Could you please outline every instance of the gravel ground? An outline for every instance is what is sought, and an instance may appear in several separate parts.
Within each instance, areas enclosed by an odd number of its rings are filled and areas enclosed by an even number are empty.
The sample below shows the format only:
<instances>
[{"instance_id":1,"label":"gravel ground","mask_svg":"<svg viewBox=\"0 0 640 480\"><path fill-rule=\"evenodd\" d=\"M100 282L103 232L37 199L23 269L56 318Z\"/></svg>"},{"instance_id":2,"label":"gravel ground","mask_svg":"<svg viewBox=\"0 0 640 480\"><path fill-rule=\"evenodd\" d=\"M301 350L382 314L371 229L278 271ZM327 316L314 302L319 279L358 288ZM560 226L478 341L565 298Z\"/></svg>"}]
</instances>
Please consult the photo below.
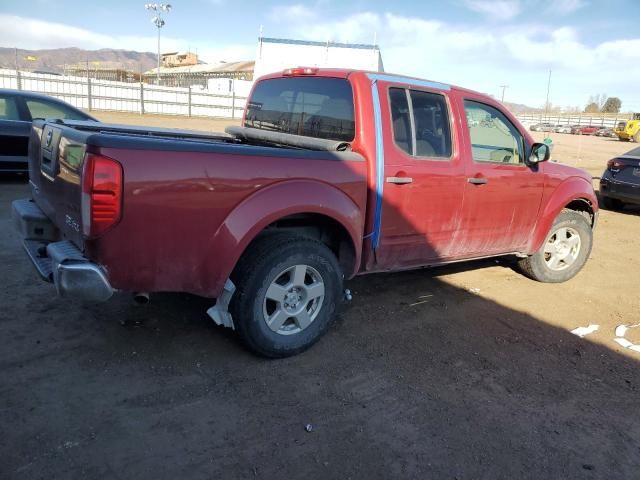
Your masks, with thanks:
<instances>
[{"instance_id":1,"label":"gravel ground","mask_svg":"<svg viewBox=\"0 0 640 480\"><path fill-rule=\"evenodd\" d=\"M71 478L196 478L273 478L596 479L636 479L640 470L640 354L614 342L616 325L640 323L637 286L640 282L640 210L602 212L591 259L580 276L562 285L542 285L514 273L506 259L476 262L432 270L361 277L349 283L354 295L326 337L308 352L288 360L266 361L247 353L228 330L215 326L205 313L209 300L178 294L156 295L147 307L136 307L124 294L103 305L85 305L56 298L52 286L41 282L23 253L9 220L9 201L29 195L25 183L7 178L0 180L0 306L0 478L34 479ZM599 174L608 157L634 146L604 139L555 135L555 156ZM569 331L592 324L600 328L582 339ZM640 328L629 328L625 338L640 345ZM195 128L176 118L163 118L163 124Z\"/></svg>"}]
</instances>

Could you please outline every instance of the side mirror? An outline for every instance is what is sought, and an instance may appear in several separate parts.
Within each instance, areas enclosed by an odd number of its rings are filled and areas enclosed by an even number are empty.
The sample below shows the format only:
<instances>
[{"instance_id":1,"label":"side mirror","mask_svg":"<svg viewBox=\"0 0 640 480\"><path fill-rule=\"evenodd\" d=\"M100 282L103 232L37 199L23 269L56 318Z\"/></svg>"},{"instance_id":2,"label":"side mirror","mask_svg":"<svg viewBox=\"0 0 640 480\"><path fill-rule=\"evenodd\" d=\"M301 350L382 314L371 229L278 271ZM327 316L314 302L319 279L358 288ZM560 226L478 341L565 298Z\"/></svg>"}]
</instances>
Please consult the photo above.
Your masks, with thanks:
<instances>
[{"instance_id":1,"label":"side mirror","mask_svg":"<svg viewBox=\"0 0 640 480\"><path fill-rule=\"evenodd\" d=\"M551 150L548 144L542 143L535 143L532 147L531 153L529 157L529 163L533 165L543 162L548 161L551 154Z\"/></svg>"}]
</instances>

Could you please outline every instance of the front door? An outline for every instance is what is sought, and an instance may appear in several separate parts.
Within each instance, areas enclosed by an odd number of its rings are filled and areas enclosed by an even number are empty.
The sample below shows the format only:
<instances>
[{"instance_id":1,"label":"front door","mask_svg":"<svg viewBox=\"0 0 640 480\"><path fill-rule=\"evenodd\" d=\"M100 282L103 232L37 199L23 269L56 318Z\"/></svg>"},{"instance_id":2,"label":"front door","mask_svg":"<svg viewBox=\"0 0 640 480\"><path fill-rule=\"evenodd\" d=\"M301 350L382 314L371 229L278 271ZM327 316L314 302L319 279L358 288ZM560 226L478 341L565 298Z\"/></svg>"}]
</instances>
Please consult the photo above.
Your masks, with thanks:
<instances>
[{"instance_id":1,"label":"front door","mask_svg":"<svg viewBox=\"0 0 640 480\"><path fill-rule=\"evenodd\" d=\"M380 236L380 243L376 251L376 269L382 270L411 267L440 262L457 255L460 245L456 243L456 234L460 225L466 177L455 135L458 128L452 128L452 118L460 118L458 114L452 115L447 92L378 82L378 90L383 118L384 162L384 187Z\"/></svg>"},{"instance_id":2,"label":"front door","mask_svg":"<svg viewBox=\"0 0 640 480\"><path fill-rule=\"evenodd\" d=\"M542 198L544 182L543 175L538 166L528 166L524 159L528 147L523 136L505 114L493 106L467 98L464 102L465 118L468 125L465 149L468 158L466 174L467 179L462 222L465 233L467 250L464 256L472 256L516 252L524 248L533 232Z\"/></svg>"}]
</instances>

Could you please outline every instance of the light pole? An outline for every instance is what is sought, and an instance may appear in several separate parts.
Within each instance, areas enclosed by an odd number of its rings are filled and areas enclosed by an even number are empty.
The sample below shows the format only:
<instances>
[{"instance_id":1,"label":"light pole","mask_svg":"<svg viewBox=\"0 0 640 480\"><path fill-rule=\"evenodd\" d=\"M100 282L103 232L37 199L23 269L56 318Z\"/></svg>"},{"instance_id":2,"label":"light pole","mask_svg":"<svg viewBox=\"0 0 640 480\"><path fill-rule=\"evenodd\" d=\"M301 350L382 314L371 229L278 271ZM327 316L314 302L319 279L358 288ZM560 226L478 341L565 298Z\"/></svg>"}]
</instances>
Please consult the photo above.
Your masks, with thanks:
<instances>
[{"instance_id":1,"label":"light pole","mask_svg":"<svg viewBox=\"0 0 640 480\"><path fill-rule=\"evenodd\" d=\"M550 86L552 70L549 70L548 80L546 96L545 111L547 114L549 109L549 104Z\"/></svg>"},{"instance_id":2,"label":"light pole","mask_svg":"<svg viewBox=\"0 0 640 480\"><path fill-rule=\"evenodd\" d=\"M160 85L160 66L161 60L160 39L160 35L161 29L165 24L163 17L162 19L163 12L168 14L172 8L171 4L162 4L148 3L150 4L145 4L145 8L150 11L153 11L155 14L151 21L157 28L158 41L157 54L157 84Z\"/></svg>"}]
</instances>

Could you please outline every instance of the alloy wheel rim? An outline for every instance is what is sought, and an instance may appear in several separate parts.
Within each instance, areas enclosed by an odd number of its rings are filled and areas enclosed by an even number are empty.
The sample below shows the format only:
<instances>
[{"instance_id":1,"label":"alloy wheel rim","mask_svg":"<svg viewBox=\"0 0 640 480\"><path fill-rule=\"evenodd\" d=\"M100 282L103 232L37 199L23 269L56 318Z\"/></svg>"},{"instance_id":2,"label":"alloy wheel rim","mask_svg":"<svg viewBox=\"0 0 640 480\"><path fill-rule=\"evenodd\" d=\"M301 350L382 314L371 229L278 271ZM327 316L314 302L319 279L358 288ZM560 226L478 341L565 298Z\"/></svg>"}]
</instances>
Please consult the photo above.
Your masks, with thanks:
<instances>
[{"instance_id":1,"label":"alloy wheel rim","mask_svg":"<svg viewBox=\"0 0 640 480\"><path fill-rule=\"evenodd\" d=\"M581 248L581 239L577 231L570 227L563 227L554 231L548 238L544 248L544 261L551 270L558 271L565 270L575 263L578 258Z\"/></svg>"},{"instance_id":2,"label":"alloy wheel rim","mask_svg":"<svg viewBox=\"0 0 640 480\"><path fill-rule=\"evenodd\" d=\"M263 318L268 327L274 332L283 335L291 335L299 333L309 327L317 317L323 305L325 294L325 284L319 272L311 266L305 265L295 265L284 270L275 276L265 293L263 301Z\"/></svg>"}]
</instances>

